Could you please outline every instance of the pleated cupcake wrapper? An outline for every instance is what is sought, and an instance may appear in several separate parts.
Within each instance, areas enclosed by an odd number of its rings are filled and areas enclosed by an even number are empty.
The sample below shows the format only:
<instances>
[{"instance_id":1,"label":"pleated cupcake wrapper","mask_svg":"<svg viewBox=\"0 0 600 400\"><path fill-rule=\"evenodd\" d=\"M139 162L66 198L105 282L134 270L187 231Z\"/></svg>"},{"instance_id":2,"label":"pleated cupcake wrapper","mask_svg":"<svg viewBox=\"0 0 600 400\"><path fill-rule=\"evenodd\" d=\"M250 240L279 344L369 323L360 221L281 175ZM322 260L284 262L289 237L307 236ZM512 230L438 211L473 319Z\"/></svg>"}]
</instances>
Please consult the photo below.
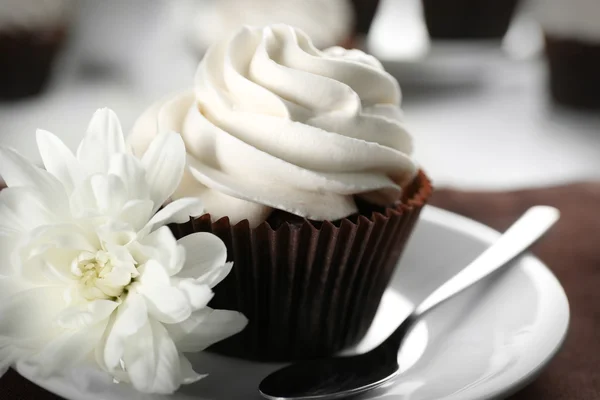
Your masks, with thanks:
<instances>
[{"instance_id":1,"label":"pleated cupcake wrapper","mask_svg":"<svg viewBox=\"0 0 600 400\"><path fill-rule=\"evenodd\" d=\"M208 214L186 223L172 226L175 235L181 237L196 232L212 232L223 240L228 249L228 261L235 261L230 275L214 288L215 294L210 307L241 311L249 320L249 324L241 333L212 347L213 351L232 356L263 361L285 361L321 357L333 353L357 343L367 332L423 205L431 193L431 185L422 172L415 181L414 195L398 207L386 209L385 214L375 213L369 218L362 216L338 221L335 225L330 222L316 223L305 220L298 224L284 223L274 231L267 222L251 230L247 220L232 226L226 217L213 223Z\"/></svg>"}]
</instances>

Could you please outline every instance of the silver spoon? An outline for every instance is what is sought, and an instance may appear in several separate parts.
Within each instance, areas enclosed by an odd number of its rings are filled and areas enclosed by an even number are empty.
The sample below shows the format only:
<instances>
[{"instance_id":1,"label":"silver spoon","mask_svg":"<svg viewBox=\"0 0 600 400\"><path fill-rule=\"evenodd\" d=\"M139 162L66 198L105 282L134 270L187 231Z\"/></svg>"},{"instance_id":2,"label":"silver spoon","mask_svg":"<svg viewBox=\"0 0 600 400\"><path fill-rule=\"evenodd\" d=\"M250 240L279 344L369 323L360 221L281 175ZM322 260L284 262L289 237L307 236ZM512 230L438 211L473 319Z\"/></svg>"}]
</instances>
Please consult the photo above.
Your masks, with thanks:
<instances>
[{"instance_id":1,"label":"silver spoon","mask_svg":"<svg viewBox=\"0 0 600 400\"><path fill-rule=\"evenodd\" d=\"M295 400L308 399L313 400L338 399L359 394L379 387L398 375L399 367L397 358L399 350L407 334L424 315L449 299L465 290L500 268L509 264L524 252L541 237L559 219L559 210L546 206L537 206L531 208L500 237L497 242L466 267L439 287L420 304L414 308L412 312L388 338L376 348L364 354L346 357L335 357L294 363L275 372L263 380L259 386L259 391L262 396L271 400Z\"/></svg>"}]
</instances>

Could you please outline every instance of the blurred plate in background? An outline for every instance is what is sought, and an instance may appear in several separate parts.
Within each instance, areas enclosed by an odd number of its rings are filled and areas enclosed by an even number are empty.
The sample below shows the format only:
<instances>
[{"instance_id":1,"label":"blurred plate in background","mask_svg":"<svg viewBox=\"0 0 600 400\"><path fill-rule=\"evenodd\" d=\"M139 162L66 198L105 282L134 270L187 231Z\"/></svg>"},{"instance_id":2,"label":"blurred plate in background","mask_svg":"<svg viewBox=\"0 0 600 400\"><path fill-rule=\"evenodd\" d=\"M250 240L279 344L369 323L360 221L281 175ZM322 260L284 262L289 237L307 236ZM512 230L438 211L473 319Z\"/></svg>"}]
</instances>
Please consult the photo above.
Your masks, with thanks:
<instances>
[{"instance_id":1,"label":"blurred plate in background","mask_svg":"<svg viewBox=\"0 0 600 400\"><path fill-rule=\"evenodd\" d=\"M428 52L419 58L395 58L390 54L381 53L376 50L366 49L380 60L386 69L403 85L419 86L424 88L439 86L466 86L476 84L484 79L489 66L493 64L496 59L503 56L499 41L488 41L476 43L453 41L428 43Z\"/></svg>"}]
</instances>

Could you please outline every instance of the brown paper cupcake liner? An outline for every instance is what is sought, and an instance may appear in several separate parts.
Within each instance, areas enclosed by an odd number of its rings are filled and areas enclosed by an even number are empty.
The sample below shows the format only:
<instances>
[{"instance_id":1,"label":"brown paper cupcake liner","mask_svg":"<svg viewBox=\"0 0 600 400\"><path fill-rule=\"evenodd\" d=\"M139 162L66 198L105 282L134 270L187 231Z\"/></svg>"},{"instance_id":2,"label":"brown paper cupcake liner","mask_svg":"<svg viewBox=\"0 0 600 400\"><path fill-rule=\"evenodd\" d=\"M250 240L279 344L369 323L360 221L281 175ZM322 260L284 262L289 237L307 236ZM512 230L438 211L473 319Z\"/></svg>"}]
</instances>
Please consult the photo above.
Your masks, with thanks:
<instances>
[{"instance_id":1,"label":"brown paper cupcake liner","mask_svg":"<svg viewBox=\"0 0 600 400\"><path fill-rule=\"evenodd\" d=\"M234 261L232 273L214 288L215 295L209 306L215 308L241 311L250 321L244 331L211 347L212 351L232 356L263 361L285 361L316 358L332 354L357 343L366 333L375 315L381 299L421 210L432 191L431 184L421 171L406 193L400 205L365 215L357 215L334 222L317 222L304 219L279 224L274 230L267 221L252 230L246 220L232 226L227 217L211 223L210 215L204 215L184 224L172 225L172 230L178 238L194 232L211 232L223 240L228 249L228 261Z\"/></svg>"}]
</instances>

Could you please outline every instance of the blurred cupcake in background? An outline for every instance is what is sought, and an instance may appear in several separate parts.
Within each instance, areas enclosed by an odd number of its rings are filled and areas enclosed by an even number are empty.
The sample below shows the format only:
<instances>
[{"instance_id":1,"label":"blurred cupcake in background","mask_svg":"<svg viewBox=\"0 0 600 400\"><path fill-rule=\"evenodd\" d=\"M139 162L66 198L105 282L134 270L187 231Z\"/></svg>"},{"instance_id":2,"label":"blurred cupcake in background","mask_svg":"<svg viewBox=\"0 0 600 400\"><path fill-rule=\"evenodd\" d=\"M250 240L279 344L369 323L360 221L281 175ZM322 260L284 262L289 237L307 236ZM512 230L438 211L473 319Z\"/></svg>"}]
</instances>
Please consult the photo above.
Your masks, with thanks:
<instances>
[{"instance_id":1,"label":"blurred cupcake in background","mask_svg":"<svg viewBox=\"0 0 600 400\"><path fill-rule=\"evenodd\" d=\"M550 93L556 102L565 105L579 108L600 109L600 0L538 0L535 7L535 12L545 34L546 50L549 68L549 79Z\"/></svg>"},{"instance_id":2,"label":"blurred cupcake in background","mask_svg":"<svg viewBox=\"0 0 600 400\"><path fill-rule=\"evenodd\" d=\"M361 47L364 40L367 37L374 19L375 18L380 1L378 0L350 0L351 3L354 10L354 42L351 47Z\"/></svg>"},{"instance_id":3,"label":"blurred cupcake in background","mask_svg":"<svg viewBox=\"0 0 600 400\"><path fill-rule=\"evenodd\" d=\"M72 0L0 0L0 99L6 100L17 99L38 94L42 91L48 82L53 62L66 37L67 27L74 3Z\"/></svg>"},{"instance_id":4,"label":"blurred cupcake in background","mask_svg":"<svg viewBox=\"0 0 600 400\"><path fill-rule=\"evenodd\" d=\"M436 39L461 39L465 40L482 39L502 39L507 32L515 10L519 0L422 0L425 22L431 38Z\"/></svg>"},{"instance_id":5,"label":"blurred cupcake in background","mask_svg":"<svg viewBox=\"0 0 600 400\"><path fill-rule=\"evenodd\" d=\"M215 0L208 2L188 2L188 9L192 14L191 30L188 34L195 48L203 52L213 43L229 35L245 25L258 26L264 26L274 23L284 23L297 27L307 33L317 47L321 49L337 45L347 47L354 47L354 14L352 6L348 0Z\"/></svg>"}]
</instances>

